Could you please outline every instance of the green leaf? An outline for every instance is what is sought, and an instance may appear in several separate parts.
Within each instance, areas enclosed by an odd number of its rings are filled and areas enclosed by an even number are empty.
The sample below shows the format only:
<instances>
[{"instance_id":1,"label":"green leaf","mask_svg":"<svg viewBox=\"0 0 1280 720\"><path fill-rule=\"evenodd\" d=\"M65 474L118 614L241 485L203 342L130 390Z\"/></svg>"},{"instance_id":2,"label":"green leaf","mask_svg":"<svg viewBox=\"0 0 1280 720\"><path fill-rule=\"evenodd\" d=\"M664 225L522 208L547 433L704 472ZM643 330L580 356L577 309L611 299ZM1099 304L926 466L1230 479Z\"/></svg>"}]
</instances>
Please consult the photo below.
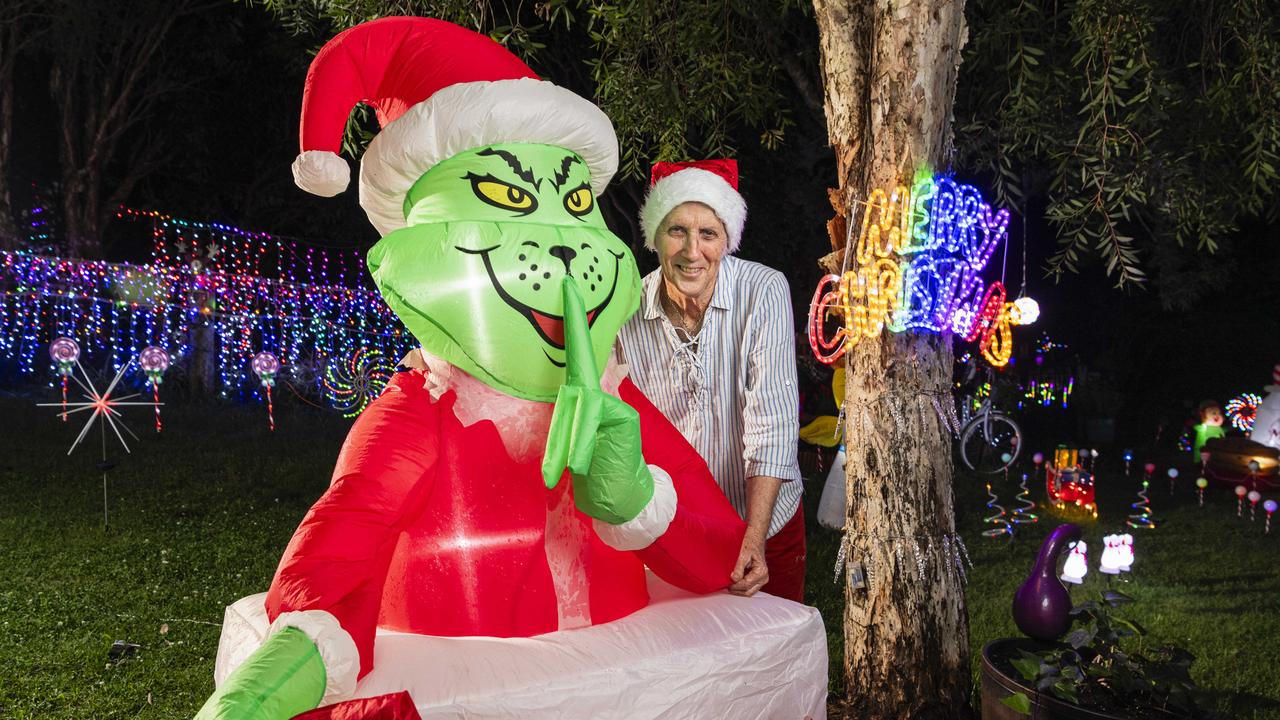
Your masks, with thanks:
<instances>
[{"instance_id":1,"label":"green leaf","mask_svg":"<svg viewBox=\"0 0 1280 720\"><path fill-rule=\"evenodd\" d=\"M1037 659L1016 658L1009 661L1024 679L1031 680L1035 678L1038 674L1041 662Z\"/></svg>"},{"instance_id":2,"label":"green leaf","mask_svg":"<svg viewBox=\"0 0 1280 720\"><path fill-rule=\"evenodd\" d=\"M1133 598L1121 592L1114 590L1106 590L1103 594L1103 600L1112 607L1117 607L1123 604L1135 602Z\"/></svg>"},{"instance_id":3,"label":"green leaf","mask_svg":"<svg viewBox=\"0 0 1280 720\"><path fill-rule=\"evenodd\" d=\"M1032 706L1029 697L1023 693L1016 693L1000 700L1002 704L1024 715L1030 715Z\"/></svg>"}]
</instances>

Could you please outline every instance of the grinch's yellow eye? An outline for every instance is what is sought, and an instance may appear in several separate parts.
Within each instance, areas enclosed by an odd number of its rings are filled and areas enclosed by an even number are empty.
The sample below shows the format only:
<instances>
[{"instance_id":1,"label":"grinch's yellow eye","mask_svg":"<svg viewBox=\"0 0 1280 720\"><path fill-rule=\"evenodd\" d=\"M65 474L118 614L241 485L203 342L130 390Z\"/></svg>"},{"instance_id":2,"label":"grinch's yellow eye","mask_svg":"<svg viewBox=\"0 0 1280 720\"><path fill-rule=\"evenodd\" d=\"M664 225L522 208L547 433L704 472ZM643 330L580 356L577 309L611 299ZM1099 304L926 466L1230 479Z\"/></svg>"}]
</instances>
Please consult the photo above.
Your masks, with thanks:
<instances>
[{"instance_id":1,"label":"grinch's yellow eye","mask_svg":"<svg viewBox=\"0 0 1280 720\"><path fill-rule=\"evenodd\" d=\"M537 206L536 198L532 194L517 186L502 181L490 176L469 176L473 191L477 198L488 204L504 209L515 211L522 215L526 215L534 211Z\"/></svg>"},{"instance_id":2,"label":"grinch's yellow eye","mask_svg":"<svg viewBox=\"0 0 1280 720\"><path fill-rule=\"evenodd\" d=\"M566 210L575 216L580 217L590 212L594 206L594 199L590 188L584 184L568 194L565 198L564 203Z\"/></svg>"}]
</instances>

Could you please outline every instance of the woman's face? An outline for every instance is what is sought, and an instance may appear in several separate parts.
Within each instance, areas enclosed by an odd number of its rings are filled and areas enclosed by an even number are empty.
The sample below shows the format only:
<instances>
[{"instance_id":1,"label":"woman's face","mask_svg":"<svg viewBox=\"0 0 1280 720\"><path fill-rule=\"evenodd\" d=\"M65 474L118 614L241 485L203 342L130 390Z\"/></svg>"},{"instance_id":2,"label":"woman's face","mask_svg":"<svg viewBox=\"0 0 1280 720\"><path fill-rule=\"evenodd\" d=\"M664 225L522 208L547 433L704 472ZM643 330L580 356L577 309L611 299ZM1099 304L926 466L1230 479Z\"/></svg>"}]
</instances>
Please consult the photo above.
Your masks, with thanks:
<instances>
[{"instance_id":1,"label":"woman's face","mask_svg":"<svg viewBox=\"0 0 1280 720\"><path fill-rule=\"evenodd\" d=\"M655 243L663 276L669 291L673 289L681 295L698 301L703 305L709 301L714 289L720 262L727 250L727 234L723 224L711 208L701 203L687 202L674 208L660 224Z\"/></svg>"}]
</instances>

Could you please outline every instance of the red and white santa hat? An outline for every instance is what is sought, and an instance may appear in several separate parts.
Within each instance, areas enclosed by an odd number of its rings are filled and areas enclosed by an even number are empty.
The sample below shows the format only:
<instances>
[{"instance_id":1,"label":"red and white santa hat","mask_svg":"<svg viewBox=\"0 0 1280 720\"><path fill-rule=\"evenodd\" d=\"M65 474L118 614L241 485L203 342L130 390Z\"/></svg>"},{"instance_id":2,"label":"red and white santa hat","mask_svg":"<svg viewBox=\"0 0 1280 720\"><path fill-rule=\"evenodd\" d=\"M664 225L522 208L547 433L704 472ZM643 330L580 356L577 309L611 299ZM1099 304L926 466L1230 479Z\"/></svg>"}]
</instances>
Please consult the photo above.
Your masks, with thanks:
<instances>
[{"instance_id":1,"label":"red and white santa hat","mask_svg":"<svg viewBox=\"0 0 1280 720\"><path fill-rule=\"evenodd\" d=\"M735 252L739 246L747 214L746 202L738 192L738 163L730 158L698 161L676 163L660 162L653 165L649 191L641 211L641 225L646 247L656 251L655 240L660 224L674 208L686 202L699 202L711 208L724 225L728 237L727 248L729 253Z\"/></svg>"},{"instance_id":2,"label":"red and white santa hat","mask_svg":"<svg viewBox=\"0 0 1280 720\"><path fill-rule=\"evenodd\" d=\"M494 143L514 142L552 144L579 153L591 170L593 192L600 195L616 171L618 160L617 138L610 120L596 105L568 90L539 79L523 62L492 39L445 21L414 17L389 17L358 25L337 35L324 46L311 63L304 90L300 131L300 153L292 165L295 181L303 190L326 197L341 193L350 181L348 164L338 156L350 110L361 101L373 107L382 129L369 145L360 163L360 203L374 226L384 235L405 226L405 196L414 183L432 166L460 152Z\"/></svg>"}]
</instances>

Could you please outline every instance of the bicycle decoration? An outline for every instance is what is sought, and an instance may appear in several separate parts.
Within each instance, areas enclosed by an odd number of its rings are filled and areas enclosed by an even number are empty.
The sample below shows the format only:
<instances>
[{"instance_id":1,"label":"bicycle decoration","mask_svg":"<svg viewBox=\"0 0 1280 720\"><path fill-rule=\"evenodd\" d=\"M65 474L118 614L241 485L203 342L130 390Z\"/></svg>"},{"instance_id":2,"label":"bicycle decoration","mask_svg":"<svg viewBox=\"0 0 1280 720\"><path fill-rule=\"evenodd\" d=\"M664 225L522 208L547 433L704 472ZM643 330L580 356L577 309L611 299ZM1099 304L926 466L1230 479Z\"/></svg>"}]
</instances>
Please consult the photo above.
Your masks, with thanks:
<instances>
[{"instance_id":1,"label":"bicycle decoration","mask_svg":"<svg viewBox=\"0 0 1280 720\"><path fill-rule=\"evenodd\" d=\"M62 413L62 421L67 422L67 397L68 379L72 374L80 354L80 347L76 341L67 337L59 337L50 343L49 352L51 357L56 364L57 371L61 379Z\"/></svg>"},{"instance_id":2,"label":"bicycle decoration","mask_svg":"<svg viewBox=\"0 0 1280 720\"><path fill-rule=\"evenodd\" d=\"M1047 464L1045 472L1046 491L1049 499L1057 510L1064 511L1075 509L1081 510L1096 518L1098 513L1097 509L1093 474L1085 471L1080 464L1078 451L1060 444L1055 450L1052 462Z\"/></svg>"},{"instance_id":3,"label":"bicycle decoration","mask_svg":"<svg viewBox=\"0 0 1280 720\"><path fill-rule=\"evenodd\" d=\"M334 408L348 418L357 416L380 394L390 380L394 370L378 349L360 348L342 363L330 363L324 375L323 384L326 397Z\"/></svg>"},{"instance_id":4,"label":"bicycle decoration","mask_svg":"<svg viewBox=\"0 0 1280 720\"><path fill-rule=\"evenodd\" d=\"M163 375L172 362L168 352L160 347L148 346L138 355L138 362L152 388L155 417L155 428L157 433L161 432L162 428L158 390L159 385L162 381Z\"/></svg>"},{"instance_id":5,"label":"bicycle decoration","mask_svg":"<svg viewBox=\"0 0 1280 720\"><path fill-rule=\"evenodd\" d=\"M1223 409L1232 426L1238 430L1247 434L1251 433L1254 427L1257 415L1258 407L1262 404L1263 400L1261 396L1255 393L1246 392L1228 401Z\"/></svg>"},{"instance_id":6,"label":"bicycle decoration","mask_svg":"<svg viewBox=\"0 0 1280 720\"><path fill-rule=\"evenodd\" d=\"M1000 281L985 285L981 274L998 245L1007 238L1009 210L994 210L974 187L940 176L922 178L912 186L901 185L889 191L877 188L868 195L856 243L846 243L846 268L853 250L853 267L838 275L829 273L818 282L809 311L807 328L811 348L819 360L830 365L864 338L878 337L885 328L896 333L911 331L951 333L967 342L977 342L982 356L995 368L1008 364L1012 349L1012 325L1034 323L1040 307L1028 296L1006 303L1006 289ZM825 327L830 314L842 320L838 329L829 336Z\"/></svg>"},{"instance_id":7,"label":"bicycle decoration","mask_svg":"<svg viewBox=\"0 0 1280 720\"><path fill-rule=\"evenodd\" d=\"M1017 459L1021 450L1021 431L1016 422L994 408L989 389L978 406L974 415L969 418L959 433L961 458L968 469L988 474L1004 471L1006 483L1008 482L1008 469Z\"/></svg>"},{"instance_id":8,"label":"bicycle decoration","mask_svg":"<svg viewBox=\"0 0 1280 720\"><path fill-rule=\"evenodd\" d=\"M265 389L270 430L274 431L275 427L273 413L272 388L275 383L275 377L280 367L279 359L272 353L268 351L261 351L252 357L251 367Z\"/></svg>"},{"instance_id":9,"label":"bicycle decoration","mask_svg":"<svg viewBox=\"0 0 1280 720\"><path fill-rule=\"evenodd\" d=\"M1008 512L998 503L998 496L992 491L991 484L987 482L986 487L989 497L986 507L996 513L985 518L983 522L994 526L982 532L982 536L994 538L1007 534L1011 540L1014 533L1012 525L1006 517Z\"/></svg>"},{"instance_id":10,"label":"bicycle decoration","mask_svg":"<svg viewBox=\"0 0 1280 720\"><path fill-rule=\"evenodd\" d=\"M1198 492L1199 502L1199 506L1203 508L1204 502L1204 491L1208 484L1208 480L1202 476L1196 479L1196 485Z\"/></svg>"},{"instance_id":11,"label":"bicycle decoration","mask_svg":"<svg viewBox=\"0 0 1280 720\"><path fill-rule=\"evenodd\" d=\"M1129 527L1136 529L1154 529L1157 525L1157 519L1152 516L1148 495L1149 479L1143 478L1142 489L1138 492L1139 500L1130 506L1137 512L1128 516L1126 523Z\"/></svg>"},{"instance_id":12,"label":"bicycle decoration","mask_svg":"<svg viewBox=\"0 0 1280 720\"><path fill-rule=\"evenodd\" d=\"M1020 502L1022 506L1013 510L1011 518L1011 522L1016 525L1023 524L1033 524L1038 522L1038 516L1032 512L1037 506L1035 502L1030 498L1030 491L1027 485L1028 476L1024 473L1021 477L1020 486L1019 484L1020 491L1015 499Z\"/></svg>"}]
</instances>

